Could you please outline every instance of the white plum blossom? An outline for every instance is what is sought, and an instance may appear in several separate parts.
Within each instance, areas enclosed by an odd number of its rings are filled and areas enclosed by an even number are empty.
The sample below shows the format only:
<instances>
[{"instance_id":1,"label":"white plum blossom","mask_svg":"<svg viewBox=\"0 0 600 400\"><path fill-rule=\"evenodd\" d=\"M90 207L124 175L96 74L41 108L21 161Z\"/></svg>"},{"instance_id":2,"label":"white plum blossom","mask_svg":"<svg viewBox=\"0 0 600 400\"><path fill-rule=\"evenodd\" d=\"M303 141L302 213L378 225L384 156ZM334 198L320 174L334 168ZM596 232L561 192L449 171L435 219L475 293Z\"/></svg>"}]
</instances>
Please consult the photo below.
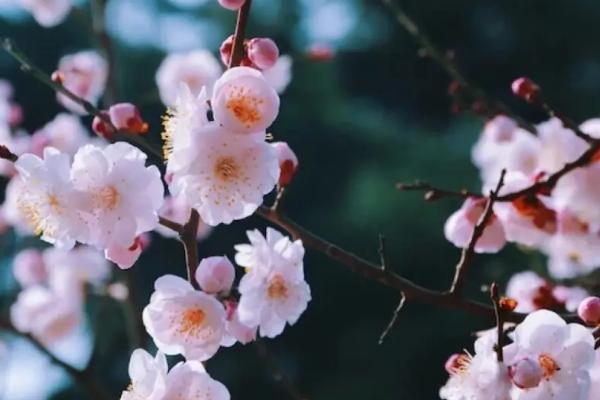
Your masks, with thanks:
<instances>
[{"instance_id":1,"label":"white plum blossom","mask_svg":"<svg viewBox=\"0 0 600 400\"><path fill-rule=\"evenodd\" d=\"M211 102L215 121L222 125L227 129L239 133L257 133L264 132L273 122L278 115L280 99L277 93L264 77L260 71L250 67L235 67L229 69L219 78L215 84Z\"/></svg>"},{"instance_id":2,"label":"white plum blossom","mask_svg":"<svg viewBox=\"0 0 600 400\"><path fill-rule=\"evenodd\" d=\"M185 53L174 53L167 56L162 62L156 74L156 81L162 102L169 107L175 106L178 95L178 91L181 84L185 84L189 89L193 96L198 96L203 88L211 92L214 84L221 74L222 70L220 63L213 54L206 50L196 50Z\"/></svg>"},{"instance_id":3,"label":"white plum blossom","mask_svg":"<svg viewBox=\"0 0 600 400\"><path fill-rule=\"evenodd\" d=\"M51 148L46 148L43 155L43 159L31 154L25 154L19 157L15 165L24 184L20 189L16 201L19 212L35 234L41 235L42 239L59 247L72 248L77 238L84 234L85 226L80 214L74 210L74 206L81 200L81 194L76 191L70 176L70 163L69 156Z\"/></svg>"},{"instance_id":4,"label":"white plum blossom","mask_svg":"<svg viewBox=\"0 0 600 400\"><path fill-rule=\"evenodd\" d=\"M275 90L279 94L283 93L288 86L292 79L292 64L293 62L291 56L287 55L282 55L277 60L274 65L270 68L262 70L263 75L267 81Z\"/></svg>"},{"instance_id":5,"label":"white plum blossom","mask_svg":"<svg viewBox=\"0 0 600 400\"><path fill-rule=\"evenodd\" d=\"M444 230L445 237L456 246L462 248L467 247L474 229L479 220L484 212L487 201L487 198L467 198L459 210L452 214L445 223ZM499 251L506 243L506 239L502 225L496 216L492 214L491 218L485 228L482 235L477 242L475 247L475 251L481 253L494 253Z\"/></svg>"},{"instance_id":6,"label":"white plum blossom","mask_svg":"<svg viewBox=\"0 0 600 400\"><path fill-rule=\"evenodd\" d=\"M258 327L260 335L272 338L281 334L287 324L294 325L306 308L308 303L311 299L310 289L304 278L303 264L304 248L300 240L292 241L274 229L268 228L266 239L257 231L249 231L248 234L251 244L236 245L236 261L238 265L245 267L248 271L241 280L238 288L241 296L237 310L242 323L251 327Z\"/></svg>"},{"instance_id":7,"label":"white plum blossom","mask_svg":"<svg viewBox=\"0 0 600 400\"><path fill-rule=\"evenodd\" d=\"M539 310L527 316L514 332L514 342L508 346L513 348L512 361L527 358L537 361L542 369L544 378L537 387L526 389L513 388L513 400L543 400L547 399L566 400L587 400L590 384L590 371L595 359L594 344L594 339L590 331L578 324L568 324L556 314L547 310Z\"/></svg>"},{"instance_id":8,"label":"white plum blossom","mask_svg":"<svg viewBox=\"0 0 600 400\"><path fill-rule=\"evenodd\" d=\"M94 105L104 91L108 75L108 65L104 58L95 51L82 51L72 54L64 56L60 59L57 72L64 86L76 95L88 101ZM85 114L86 112L80 105L74 102L63 94L58 93L57 96L58 101L66 108L71 111L80 114Z\"/></svg>"},{"instance_id":9,"label":"white plum blossom","mask_svg":"<svg viewBox=\"0 0 600 400\"><path fill-rule=\"evenodd\" d=\"M73 302L68 299L62 297L45 287L36 285L28 287L19 293L17 300L10 308L10 314L11 320L16 329L21 332L30 334L46 346L51 345L68 335L80 324L82 312L79 303Z\"/></svg>"},{"instance_id":10,"label":"white plum blossom","mask_svg":"<svg viewBox=\"0 0 600 400\"><path fill-rule=\"evenodd\" d=\"M160 351L153 357L143 349L136 349L132 354L130 359L128 371L131 382L127 390L122 393L120 400L136 400L140 399L149 400L163 400L165 397L167 381L168 366L166 358Z\"/></svg>"},{"instance_id":11,"label":"white plum blossom","mask_svg":"<svg viewBox=\"0 0 600 400\"><path fill-rule=\"evenodd\" d=\"M581 302L590 295L584 288L575 286L568 287L570 286L556 285L552 292L555 299L559 302L563 304L565 309L570 312L576 311Z\"/></svg>"},{"instance_id":12,"label":"white plum blossom","mask_svg":"<svg viewBox=\"0 0 600 400\"><path fill-rule=\"evenodd\" d=\"M86 128L82 124L78 117L67 113L59 113L53 120L49 122L42 128L33 134L31 146L33 154L41 155L45 147L52 147L62 152L73 156L79 148L88 143L91 139Z\"/></svg>"},{"instance_id":13,"label":"white plum blossom","mask_svg":"<svg viewBox=\"0 0 600 400\"><path fill-rule=\"evenodd\" d=\"M227 318L225 326L225 330L226 332L221 343L222 346L229 347L233 346L237 342L244 344L250 343L256 339L257 327L251 327L241 322L239 318L238 303L233 301L227 301L225 304L226 308Z\"/></svg>"},{"instance_id":14,"label":"white plum blossom","mask_svg":"<svg viewBox=\"0 0 600 400\"><path fill-rule=\"evenodd\" d=\"M553 118L536 126L536 130L540 141L540 145L538 153L538 159L537 172L543 172L549 174L556 172L563 167L566 163L571 162L578 158L588 147L585 141L575 135L573 131L564 127L562 122L557 118Z\"/></svg>"},{"instance_id":15,"label":"white plum blossom","mask_svg":"<svg viewBox=\"0 0 600 400\"><path fill-rule=\"evenodd\" d=\"M548 281L532 271L523 271L513 275L507 284L506 293L507 296L517 301L517 306L515 311L525 313L529 313L542 308L555 308L559 306L559 302L554 296L552 284Z\"/></svg>"},{"instance_id":16,"label":"white plum blossom","mask_svg":"<svg viewBox=\"0 0 600 400\"><path fill-rule=\"evenodd\" d=\"M66 18L72 7L71 0L18 0L19 4L26 10L31 13L35 20L43 27L52 27L58 25Z\"/></svg>"},{"instance_id":17,"label":"white plum blossom","mask_svg":"<svg viewBox=\"0 0 600 400\"><path fill-rule=\"evenodd\" d=\"M85 200L82 208L85 221L89 228L80 241L103 249L120 248L128 248L134 245L135 239L140 234L154 229L158 223L157 211L162 204L164 190L160 178L160 173L155 166L145 166L146 155L135 147L123 142L118 142L102 148L92 145L83 146L75 155L71 172L72 181L77 189L85 194Z\"/></svg>"},{"instance_id":18,"label":"white plum blossom","mask_svg":"<svg viewBox=\"0 0 600 400\"><path fill-rule=\"evenodd\" d=\"M527 176L534 174L538 163L537 156L540 146L539 139L517 126L516 122L507 116L499 115L487 122L478 141L474 146L472 152L473 163L480 168L480 174L485 186L491 186L496 184L500 176L501 170L505 169L509 172L519 172Z\"/></svg>"},{"instance_id":19,"label":"white plum blossom","mask_svg":"<svg viewBox=\"0 0 600 400\"><path fill-rule=\"evenodd\" d=\"M174 366L169 372L167 376L167 391L164 400L171 399L200 400L230 400L230 394L226 387L221 383L208 376L201 362L193 361L181 362Z\"/></svg>"},{"instance_id":20,"label":"white plum blossom","mask_svg":"<svg viewBox=\"0 0 600 400\"><path fill-rule=\"evenodd\" d=\"M203 221L212 226L222 223L228 224L235 220L248 217L263 203L263 196L273 190L279 178L279 165L274 149L261 138L250 135L238 135L212 123L193 132L192 145L180 152L174 152L173 156L180 164L173 168L167 167L167 172L170 176L169 189L174 196L182 196L186 202L198 211ZM181 165L186 161L188 165Z\"/></svg>"},{"instance_id":21,"label":"white plum blossom","mask_svg":"<svg viewBox=\"0 0 600 400\"><path fill-rule=\"evenodd\" d=\"M172 275L166 275L159 278L155 283L155 291L152 295L149 303L143 311L143 319L146 329L154 341L159 350L169 355L182 354L186 359L203 361L212 357L220 346L224 333L226 316L224 306L212 296L200 291L195 290L190 283L183 279Z\"/></svg>"},{"instance_id":22,"label":"white plum blossom","mask_svg":"<svg viewBox=\"0 0 600 400\"><path fill-rule=\"evenodd\" d=\"M441 388L439 394L442 399L447 400L511 400L510 393L511 383L506 365L497 361L496 354L494 347L495 342L494 333L490 332L478 339L475 343L475 355L471 356L467 354L459 356L456 367L452 370L451 375L446 385Z\"/></svg>"},{"instance_id":23,"label":"white plum blossom","mask_svg":"<svg viewBox=\"0 0 600 400\"><path fill-rule=\"evenodd\" d=\"M562 177L558 182L552 193L553 200L557 208L562 209L567 209L583 222L587 224L592 232L597 232L600 228L600 207L598 207L600 200L600 163L595 162L590 165L582 168L578 168Z\"/></svg>"}]
</instances>

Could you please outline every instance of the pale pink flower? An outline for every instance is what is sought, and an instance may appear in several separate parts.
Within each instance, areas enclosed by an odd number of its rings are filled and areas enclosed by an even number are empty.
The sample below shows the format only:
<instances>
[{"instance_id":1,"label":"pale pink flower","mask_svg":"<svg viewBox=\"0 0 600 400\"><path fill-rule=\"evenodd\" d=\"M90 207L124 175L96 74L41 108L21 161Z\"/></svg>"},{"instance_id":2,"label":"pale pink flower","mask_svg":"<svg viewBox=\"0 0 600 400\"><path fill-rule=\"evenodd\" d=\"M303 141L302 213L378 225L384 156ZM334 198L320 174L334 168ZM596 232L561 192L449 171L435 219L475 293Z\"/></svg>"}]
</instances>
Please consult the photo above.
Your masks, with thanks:
<instances>
[{"instance_id":1,"label":"pale pink flower","mask_svg":"<svg viewBox=\"0 0 600 400\"><path fill-rule=\"evenodd\" d=\"M259 71L250 67L235 67L228 70L219 78L215 84L211 103L215 121L229 130L239 133L257 133L264 132L275 120L279 111L279 97L273 88Z\"/></svg>"},{"instance_id":2,"label":"pale pink flower","mask_svg":"<svg viewBox=\"0 0 600 400\"><path fill-rule=\"evenodd\" d=\"M78 303L74 303L41 286L31 286L20 292L15 303L10 307L10 314L11 320L16 329L21 332L30 334L46 346L54 344L57 341L71 333L81 322L81 310Z\"/></svg>"},{"instance_id":3,"label":"pale pink flower","mask_svg":"<svg viewBox=\"0 0 600 400\"><path fill-rule=\"evenodd\" d=\"M184 224L188 221L192 208L189 206L183 197L166 196L162 206L159 210L159 215L177 223ZM201 220L198 226L197 239L203 239L207 237L212 230L212 227L208 225ZM170 238L178 237L178 233L171 229L159 224L154 230L163 236Z\"/></svg>"},{"instance_id":4,"label":"pale pink flower","mask_svg":"<svg viewBox=\"0 0 600 400\"><path fill-rule=\"evenodd\" d=\"M203 361L212 357L218 350L224 334L225 326L225 310L222 304L212 296L200 291L194 290L190 283L183 279L172 275L164 275L155 282L155 291L152 295L149 303L143 311L143 319L146 329L154 341L159 350L169 355L181 354L188 359Z\"/></svg>"},{"instance_id":5,"label":"pale pink flower","mask_svg":"<svg viewBox=\"0 0 600 400\"><path fill-rule=\"evenodd\" d=\"M142 118L139 109L133 103L118 103L110 106L108 113L112 124L117 130L132 134L144 134L148 132L149 126Z\"/></svg>"},{"instance_id":6,"label":"pale pink flower","mask_svg":"<svg viewBox=\"0 0 600 400\"><path fill-rule=\"evenodd\" d=\"M175 165L171 169L171 159L166 171L170 174L169 189L174 196L182 196L186 202L198 211L203 221L212 226L222 223L229 224L234 220L246 218L254 212L263 202L263 196L273 190L279 178L279 166L274 149L263 140L252 135L240 135L230 132L214 123L209 124L192 132L193 139L188 147L179 152L174 152Z\"/></svg>"},{"instance_id":7,"label":"pale pink flower","mask_svg":"<svg viewBox=\"0 0 600 400\"><path fill-rule=\"evenodd\" d=\"M567 174L560 179L552 192L552 198L558 209L567 209L571 212L584 223L588 224L590 231L597 232L600 228L600 207L597 206L600 202L600 163L595 162L587 167L576 169Z\"/></svg>"},{"instance_id":8,"label":"pale pink flower","mask_svg":"<svg viewBox=\"0 0 600 400\"><path fill-rule=\"evenodd\" d=\"M591 383L589 394L589 397L585 400L595 400L600 398L600 352L596 350L596 355L594 363L590 371Z\"/></svg>"},{"instance_id":9,"label":"pale pink flower","mask_svg":"<svg viewBox=\"0 0 600 400\"><path fill-rule=\"evenodd\" d=\"M66 113L59 113L53 120L49 122L42 128L32 135L31 152L37 155L42 155L45 147L53 147L62 152L73 156L79 148L88 143L90 139L89 133L81 123L79 117Z\"/></svg>"},{"instance_id":10,"label":"pale pink flower","mask_svg":"<svg viewBox=\"0 0 600 400\"><path fill-rule=\"evenodd\" d=\"M62 57L59 62L58 71L60 73L62 84L69 90L78 96L94 104L95 104L104 91L108 73L108 66L106 61L96 51L83 51ZM58 94L57 99L64 107L79 114L86 114L86 111L80 106L62 94Z\"/></svg>"},{"instance_id":11,"label":"pale pink flower","mask_svg":"<svg viewBox=\"0 0 600 400\"><path fill-rule=\"evenodd\" d=\"M20 5L29 12L30 12L36 21L43 27L52 27L57 25L64 21L71 9L71 0L19 0Z\"/></svg>"},{"instance_id":12,"label":"pale pink flower","mask_svg":"<svg viewBox=\"0 0 600 400\"><path fill-rule=\"evenodd\" d=\"M506 292L507 296L517 301L517 306L515 311L525 313L529 313L542 308L555 308L559 307L561 302L555 297L553 292L554 288L552 284L532 271L525 271L514 274L510 279L507 285Z\"/></svg>"},{"instance_id":13,"label":"pale pink flower","mask_svg":"<svg viewBox=\"0 0 600 400\"><path fill-rule=\"evenodd\" d=\"M130 359L128 371L131 382L127 390L122 393L120 400L164 400L166 391L168 366L166 358L160 351L153 358L149 353L142 349L136 349L132 354Z\"/></svg>"},{"instance_id":14,"label":"pale pink flower","mask_svg":"<svg viewBox=\"0 0 600 400\"><path fill-rule=\"evenodd\" d=\"M48 279L48 272L41 252L36 249L25 249L18 253L14 258L12 268L13 274L18 283L23 287L26 287L43 283Z\"/></svg>"},{"instance_id":15,"label":"pale pink flower","mask_svg":"<svg viewBox=\"0 0 600 400\"><path fill-rule=\"evenodd\" d=\"M233 301L227 301L225 304L226 308L227 318L225 328L226 332L221 343L222 346L228 347L233 346L236 342L240 342L242 344L246 344L256 340L257 327L251 327L241 322L239 318L238 303Z\"/></svg>"},{"instance_id":16,"label":"pale pink flower","mask_svg":"<svg viewBox=\"0 0 600 400\"><path fill-rule=\"evenodd\" d=\"M445 237L456 246L462 248L467 247L473 232L475 226L478 222L484 212L487 201L487 198L467 198L460 209L451 215L446 222L444 228ZM475 247L475 251L481 253L491 253L498 252L504 245L506 241L504 230L500 222L496 216L492 215Z\"/></svg>"},{"instance_id":17,"label":"pale pink flower","mask_svg":"<svg viewBox=\"0 0 600 400\"><path fill-rule=\"evenodd\" d=\"M564 127L561 121L557 118L553 118L536 126L540 143L540 148L538 154L538 159L537 172L544 172L548 174L554 173L560 169L567 163L575 160L586 150L588 146L584 140L576 136L573 131Z\"/></svg>"},{"instance_id":18,"label":"pale pink flower","mask_svg":"<svg viewBox=\"0 0 600 400\"><path fill-rule=\"evenodd\" d=\"M594 339L590 331L578 324L568 324L556 314L547 310L539 310L527 316L525 320L515 328L512 346L514 353L513 360L529 358L538 362L543 371L544 378L537 387L528 389L513 388L513 399L520 400L548 399L573 400L587 400L590 386L590 370L593 364L595 356L594 347Z\"/></svg>"},{"instance_id":19,"label":"pale pink flower","mask_svg":"<svg viewBox=\"0 0 600 400\"><path fill-rule=\"evenodd\" d=\"M224 385L210 377L204 369L202 363L196 361L178 362L167 375L167 389L165 399L208 400L230 400L230 393Z\"/></svg>"},{"instance_id":20,"label":"pale pink flower","mask_svg":"<svg viewBox=\"0 0 600 400\"><path fill-rule=\"evenodd\" d=\"M158 223L157 211L162 204L164 191L159 172L155 166L145 166L147 156L134 146L123 142L117 142L102 149L93 145L85 145L75 155L71 171L72 180L76 188L86 196L82 209L89 230L87 235L79 241L105 249L116 247L131 247L137 235L154 229Z\"/></svg>"},{"instance_id":21,"label":"pale pink flower","mask_svg":"<svg viewBox=\"0 0 600 400\"><path fill-rule=\"evenodd\" d=\"M287 55L281 55L272 67L262 70L262 74L267 81L275 90L279 94L283 93L290 83L292 79L292 67L293 61L291 56Z\"/></svg>"},{"instance_id":22,"label":"pale pink flower","mask_svg":"<svg viewBox=\"0 0 600 400\"><path fill-rule=\"evenodd\" d=\"M134 240L131 245L125 246L114 244L107 248L104 253L106 258L107 259L115 263L120 269L127 269L132 267L138 259L144 249L143 241L139 235Z\"/></svg>"},{"instance_id":23,"label":"pale pink flower","mask_svg":"<svg viewBox=\"0 0 600 400\"><path fill-rule=\"evenodd\" d=\"M252 245L237 245L236 262L248 270L240 282L238 289L241 295L238 307L239 318L242 323L251 327L258 327L260 335L272 338L281 334L287 323L293 326L307 307L307 303L311 300L310 288L304 279L303 264L304 249L300 240L292 242L274 229L268 228L266 239L257 231L249 231L248 236Z\"/></svg>"},{"instance_id":24,"label":"pale pink flower","mask_svg":"<svg viewBox=\"0 0 600 400\"><path fill-rule=\"evenodd\" d=\"M554 286L552 293L554 298L564 305L564 307L567 311L572 312L576 311L578 307L582 300L589 296L589 293L583 288L575 286L570 287L561 285Z\"/></svg>"},{"instance_id":25,"label":"pale pink flower","mask_svg":"<svg viewBox=\"0 0 600 400\"><path fill-rule=\"evenodd\" d=\"M77 192L70 177L70 164L69 156L51 148L45 148L43 159L31 154L25 154L19 157L15 165L24 184L18 194L17 205L20 213L27 222L35 234L40 234L43 240L61 247L69 248L73 246L76 239L85 233L85 227L77 206L82 195Z\"/></svg>"},{"instance_id":26,"label":"pale pink flower","mask_svg":"<svg viewBox=\"0 0 600 400\"><path fill-rule=\"evenodd\" d=\"M221 74L222 70L220 64L213 54L206 50L196 50L185 53L174 53L167 56L162 62L156 74L156 81L162 102L169 107L175 106L181 84L185 84L190 90L194 97L198 96L204 87L210 92L214 84Z\"/></svg>"}]
</instances>

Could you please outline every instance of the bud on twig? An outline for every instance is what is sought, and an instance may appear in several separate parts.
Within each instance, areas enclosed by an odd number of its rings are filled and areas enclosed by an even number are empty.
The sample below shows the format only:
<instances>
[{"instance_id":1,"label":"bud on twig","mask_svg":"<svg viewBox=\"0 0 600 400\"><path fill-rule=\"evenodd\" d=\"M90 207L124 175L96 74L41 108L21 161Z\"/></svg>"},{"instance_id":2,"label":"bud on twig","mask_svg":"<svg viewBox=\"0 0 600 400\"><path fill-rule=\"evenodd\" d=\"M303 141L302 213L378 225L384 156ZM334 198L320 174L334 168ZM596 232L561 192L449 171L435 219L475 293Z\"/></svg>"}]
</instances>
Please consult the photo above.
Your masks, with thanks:
<instances>
[{"instance_id":1,"label":"bud on twig","mask_svg":"<svg viewBox=\"0 0 600 400\"><path fill-rule=\"evenodd\" d=\"M532 104L539 102L541 93L540 87L530 79L526 77L521 77L512 82L511 86L513 93L517 96Z\"/></svg>"}]
</instances>

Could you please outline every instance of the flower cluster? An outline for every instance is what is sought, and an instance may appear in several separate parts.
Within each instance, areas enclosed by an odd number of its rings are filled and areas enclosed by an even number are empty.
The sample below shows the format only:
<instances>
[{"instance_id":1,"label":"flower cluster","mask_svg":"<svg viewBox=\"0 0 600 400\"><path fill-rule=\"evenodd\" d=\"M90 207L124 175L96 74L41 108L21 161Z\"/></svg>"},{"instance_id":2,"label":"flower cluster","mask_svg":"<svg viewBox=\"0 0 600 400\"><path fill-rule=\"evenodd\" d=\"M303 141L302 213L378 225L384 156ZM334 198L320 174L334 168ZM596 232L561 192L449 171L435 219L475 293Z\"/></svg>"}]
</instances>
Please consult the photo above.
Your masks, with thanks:
<instances>
[{"instance_id":1,"label":"flower cluster","mask_svg":"<svg viewBox=\"0 0 600 400\"><path fill-rule=\"evenodd\" d=\"M446 366L450 376L448 382L440 391L440 398L448 400L487 399L502 400L560 399L565 400L593 400L600 394L591 384L592 378L598 376L600 368L594 349L594 338L591 332L580 324L568 324L556 314L547 310L540 310L529 315L516 328L511 336L512 342L502 348L503 361L498 361L498 354L495 348L496 343L495 332L487 332L475 342L475 355L462 354L451 357Z\"/></svg>"}]
</instances>

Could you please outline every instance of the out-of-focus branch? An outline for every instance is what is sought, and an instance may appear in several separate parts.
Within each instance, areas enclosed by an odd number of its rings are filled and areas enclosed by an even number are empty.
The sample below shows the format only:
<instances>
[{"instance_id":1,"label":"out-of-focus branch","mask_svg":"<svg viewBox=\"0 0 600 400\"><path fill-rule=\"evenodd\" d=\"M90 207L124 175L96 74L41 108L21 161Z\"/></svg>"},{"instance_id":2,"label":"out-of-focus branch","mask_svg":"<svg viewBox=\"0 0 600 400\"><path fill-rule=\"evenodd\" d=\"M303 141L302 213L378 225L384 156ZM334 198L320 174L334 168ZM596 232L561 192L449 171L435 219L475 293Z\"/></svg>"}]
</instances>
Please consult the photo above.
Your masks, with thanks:
<instances>
[{"instance_id":1,"label":"out-of-focus branch","mask_svg":"<svg viewBox=\"0 0 600 400\"><path fill-rule=\"evenodd\" d=\"M500 190L504 184L504 178L507 170L502 170L501 174L495 189L490 192L484 211L474 228L467 246L462 250L461 257L457 265L452 285L449 293L461 296L467 271L475 254L475 248L478 241L483 234L489 222L493 215L493 206Z\"/></svg>"},{"instance_id":2,"label":"out-of-focus branch","mask_svg":"<svg viewBox=\"0 0 600 400\"><path fill-rule=\"evenodd\" d=\"M397 21L413 38L426 53L430 57L445 70L452 79L457 82L461 89L469 94L475 100L484 105L484 108L489 110L497 114L504 114L509 116L515 120L521 127L533 133L537 132L535 127L523 119L511 110L507 105L500 101L492 99L480 88L473 82L463 74L453 57L449 57L444 51L440 50L418 26L414 21L398 4L397 0L381 0L384 5L393 13Z\"/></svg>"},{"instance_id":3,"label":"out-of-focus branch","mask_svg":"<svg viewBox=\"0 0 600 400\"><path fill-rule=\"evenodd\" d=\"M239 10L237 16L237 20L234 34L234 38L231 57L230 61L229 68L239 66L244 56L244 45L245 33L249 14L251 6L252 0L246 0L243 6Z\"/></svg>"},{"instance_id":4,"label":"out-of-focus branch","mask_svg":"<svg viewBox=\"0 0 600 400\"><path fill-rule=\"evenodd\" d=\"M494 281L490 287L490 296L494 306L495 315L496 319L497 337L497 342L495 348L497 355L497 361L501 363L504 361L503 343L504 337L504 311L500 303L501 301L497 285Z\"/></svg>"},{"instance_id":5,"label":"out-of-focus branch","mask_svg":"<svg viewBox=\"0 0 600 400\"><path fill-rule=\"evenodd\" d=\"M401 292L401 297L399 302L393 313L391 318L386 327L380 336L378 343L379 345L383 344L383 342L387 336L394 326L398 318L399 314L405 304L406 298Z\"/></svg>"},{"instance_id":6,"label":"out-of-focus branch","mask_svg":"<svg viewBox=\"0 0 600 400\"><path fill-rule=\"evenodd\" d=\"M7 38L0 38L0 46L17 61L19 62L22 71L29 74L39 81L55 91L64 95L74 102L81 106L86 112L99 118L103 121L112 132L115 132L115 139L129 141L153 155L162 161L162 152L154 148L147 142L136 135L128 134L118 131L107 116L99 109L89 102L73 93L60 83L53 81L50 76L38 67L22 52L21 52L11 40Z\"/></svg>"},{"instance_id":7,"label":"out-of-focus branch","mask_svg":"<svg viewBox=\"0 0 600 400\"><path fill-rule=\"evenodd\" d=\"M439 188L423 181L418 180L413 183L403 183L401 182L396 184L396 189L400 191L425 191L424 199L428 201L434 201L446 197L457 197L464 198L473 197L478 198L483 197L482 195L463 189L456 191Z\"/></svg>"},{"instance_id":8,"label":"out-of-focus branch","mask_svg":"<svg viewBox=\"0 0 600 400\"><path fill-rule=\"evenodd\" d=\"M0 329L5 330L11 333L22 337L26 339L42 353L48 357L50 361L60 367L78 384L87 391L90 399L97 400L107 400L111 398L105 391L104 387L96 382L91 375L91 369L80 370L65 362L56 356L51 352L37 339L31 335L19 332L8 320L0 320Z\"/></svg>"},{"instance_id":9,"label":"out-of-focus branch","mask_svg":"<svg viewBox=\"0 0 600 400\"><path fill-rule=\"evenodd\" d=\"M195 279L195 272L198 266L199 260L198 261L197 238L197 233L200 220L199 214L196 209L192 208L188 221L184 224L179 232L179 237L184 247L188 280L196 289L198 286Z\"/></svg>"},{"instance_id":10,"label":"out-of-focus branch","mask_svg":"<svg viewBox=\"0 0 600 400\"><path fill-rule=\"evenodd\" d=\"M117 100L117 85L115 71L114 48L112 40L106 29L106 19L105 15L106 11L106 0L94 0L91 2L92 14L92 20L93 30L98 42L98 46L107 62L108 67L107 76L107 83L103 99L105 107L112 104Z\"/></svg>"}]
</instances>

